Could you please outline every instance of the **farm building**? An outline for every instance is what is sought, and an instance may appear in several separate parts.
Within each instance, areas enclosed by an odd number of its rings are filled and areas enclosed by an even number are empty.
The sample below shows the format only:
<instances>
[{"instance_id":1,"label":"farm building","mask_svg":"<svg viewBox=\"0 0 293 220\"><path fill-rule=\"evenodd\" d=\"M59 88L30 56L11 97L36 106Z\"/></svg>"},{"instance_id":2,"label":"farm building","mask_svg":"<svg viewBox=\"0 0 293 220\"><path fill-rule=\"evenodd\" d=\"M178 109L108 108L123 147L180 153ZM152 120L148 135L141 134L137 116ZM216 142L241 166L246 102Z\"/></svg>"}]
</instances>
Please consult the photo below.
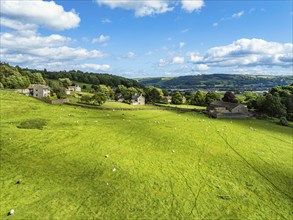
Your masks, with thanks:
<instances>
[{"instance_id":1,"label":"farm building","mask_svg":"<svg viewBox=\"0 0 293 220\"><path fill-rule=\"evenodd\" d=\"M50 93L50 88L48 86L39 84L31 84L28 88L29 93L27 94L30 96L37 97L35 98L40 98L40 99L44 97L47 97Z\"/></svg>"},{"instance_id":2,"label":"farm building","mask_svg":"<svg viewBox=\"0 0 293 220\"><path fill-rule=\"evenodd\" d=\"M131 103L129 104L134 105L145 105L145 97L141 95L143 94L138 95L136 94L132 96Z\"/></svg>"},{"instance_id":3,"label":"farm building","mask_svg":"<svg viewBox=\"0 0 293 220\"><path fill-rule=\"evenodd\" d=\"M77 86L79 85L75 85L73 86L68 86L68 88L66 90L66 94L69 95L70 95L71 91L76 92L81 92L81 87Z\"/></svg>"},{"instance_id":4,"label":"farm building","mask_svg":"<svg viewBox=\"0 0 293 220\"><path fill-rule=\"evenodd\" d=\"M251 116L250 115L247 108L242 104L238 103L234 103L219 101L213 101L207 108L207 110L210 116L214 118L248 118Z\"/></svg>"}]
</instances>

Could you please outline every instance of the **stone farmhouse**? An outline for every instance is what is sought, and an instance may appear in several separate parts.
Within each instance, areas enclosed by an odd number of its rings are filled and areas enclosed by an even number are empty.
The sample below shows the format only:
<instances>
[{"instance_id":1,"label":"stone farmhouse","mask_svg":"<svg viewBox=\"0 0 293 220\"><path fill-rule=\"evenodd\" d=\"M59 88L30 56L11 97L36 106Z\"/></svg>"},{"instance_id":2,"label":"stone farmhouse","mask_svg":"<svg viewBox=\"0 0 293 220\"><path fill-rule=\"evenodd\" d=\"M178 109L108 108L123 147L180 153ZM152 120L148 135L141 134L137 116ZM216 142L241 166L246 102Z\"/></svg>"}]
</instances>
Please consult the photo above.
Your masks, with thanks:
<instances>
[{"instance_id":1,"label":"stone farmhouse","mask_svg":"<svg viewBox=\"0 0 293 220\"><path fill-rule=\"evenodd\" d=\"M251 117L251 114L249 113L247 108L242 104L238 103L234 103L219 101L213 101L207 108L208 113L210 117L217 118L247 118Z\"/></svg>"},{"instance_id":2,"label":"stone farmhouse","mask_svg":"<svg viewBox=\"0 0 293 220\"><path fill-rule=\"evenodd\" d=\"M145 105L145 98L142 94L138 95L137 94L133 95L130 103L132 105Z\"/></svg>"},{"instance_id":3,"label":"stone farmhouse","mask_svg":"<svg viewBox=\"0 0 293 220\"><path fill-rule=\"evenodd\" d=\"M28 89L28 95L33 97L41 99L45 97L49 96L50 92L50 88L48 86L39 84L32 84L28 87L27 91Z\"/></svg>"},{"instance_id":4,"label":"stone farmhouse","mask_svg":"<svg viewBox=\"0 0 293 220\"><path fill-rule=\"evenodd\" d=\"M73 86L68 86L68 88L66 90L66 94L69 95L70 95L71 91L76 92L81 92L81 87L77 86L79 85L75 85Z\"/></svg>"}]
</instances>

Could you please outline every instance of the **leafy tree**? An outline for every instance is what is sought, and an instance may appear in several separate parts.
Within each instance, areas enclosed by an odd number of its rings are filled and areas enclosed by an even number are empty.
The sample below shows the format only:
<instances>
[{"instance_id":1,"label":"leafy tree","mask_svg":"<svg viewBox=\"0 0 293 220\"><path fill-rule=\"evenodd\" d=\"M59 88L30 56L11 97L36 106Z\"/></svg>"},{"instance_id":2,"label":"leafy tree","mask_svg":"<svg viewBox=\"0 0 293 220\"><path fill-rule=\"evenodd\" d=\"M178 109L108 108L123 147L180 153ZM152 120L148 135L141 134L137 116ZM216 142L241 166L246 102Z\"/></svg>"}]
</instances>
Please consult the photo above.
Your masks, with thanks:
<instances>
[{"instance_id":1,"label":"leafy tree","mask_svg":"<svg viewBox=\"0 0 293 220\"><path fill-rule=\"evenodd\" d=\"M4 87L2 83L0 81L0 89L3 89Z\"/></svg>"},{"instance_id":2,"label":"leafy tree","mask_svg":"<svg viewBox=\"0 0 293 220\"><path fill-rule=\"evenodd\" d=\"M87 88L86 84L85 86L84 84L82 87L83 90L86 90Z\"/></svg>"},{"instance_id":3,"label":"leafy tree","mask_svg":"<svg viewBox=\"0 0 293 220\"><path fill-rule=\"evenodd\" d=\"M236 97L233 92L229 91L228 91L224 94L224 98L223 96L222 101L226 102L237 103L238 103L238 99L237 101Z\"/></svg>"},{"instance_id":4,"label":"leafy tree","mask_svg":"<svg viewBox=\"0 0 293 220\"><path fill-rule=\"evenodd\" d=\"M93 104L101 105L106 102L106 101L108 98L108 97L105 93L99 92L98 92L93 96L91 98L91 102L92 100Z\"/></svg>"},{"instance_id":5,"label":"leafy tree","mask_svg":"<svg viewBox=\"0 0 293 220\"><path fill-rule=\"evenodd\" d=\"M274 117L278 117L282 116L286 114L286 110L285 106L281 103L281 100L279 96L275 96L271 94L267 94L265 97L265 99L262 105L262 111L268 115Z\"/></svg>"},{"instance_id":6,"label":"leafy tree","mask_svg":"<svg viewBox=\"0 0 293 220\"><path fill-rule=\"evenodd\" d=\"M183 97L181 93L177 91L174 93L173 92L172 99L171 103L174 104L182 104L183 102Z\"/></svg>"},{"instance_id":7,"label":"leafy tree","mask_svg":"<svg viewBox=\"0 0 293 220\"><path fill-rule=\"evenodd\" d=\"M163 93L162 89L151 86L144 89L146 90L144 90L146 97L146 101L149 102L154 102L152 103L159 102L161 101L163 97Z\"/></svg>"},{"instance_id":8,"label":"leafy tree","mask_svg":"<svg viewBox=\"0 0 293 220\"><path fill-rule=\"evenodd\" d=\"M59 82L61 83L64 88L69 88L67 87L72 85L72 81L68 78L59 78Z\"/></svg>"},{"instance_id":9,"label":"leafy tree","mask_svg":"<svg viewBox=\"0 0 293 220\"><path fill-rule=\"evenodd\" d=\"M215 92L212 92L210 91L206 94L205 101L208 106L211 102L218 100L222 99L221 98L221 95L219 93Z\"/></svg>"},{"instance_id":10,"label":"leafy tree","mask_svg":"<svg viewBox=\"0 0 293 220\"><path fill-rule=\"evenodd\" d=\"M89 103L91 101L91 97L88 95L82 95L81 100L82 102Z\"/></svg>"},{"instance_id":11,"label":"leafy tree","mask_svg":"<svg viewBox=\"0 0 293 220\"><path fill-rule=\"evenodd\" d=\"M192 101L191 99L191 104L202 106L205 106L206 104L206 93L201 91L197 91L193 96Z\"/></svg>"},{"instance_id":12,"label":"leafy tree","mask_svg":"<svg viewBox=\"0 0 293 220\"><path fill-rule=\"evenodd\" d=\"M57 82L55 83L51 83L50 86L51 86L51 90L56 94L57 98L62 99L62 98L66 98L67 94L66 96L66 90L62 85L62 84Z\"/></svg>"}]
</instances>

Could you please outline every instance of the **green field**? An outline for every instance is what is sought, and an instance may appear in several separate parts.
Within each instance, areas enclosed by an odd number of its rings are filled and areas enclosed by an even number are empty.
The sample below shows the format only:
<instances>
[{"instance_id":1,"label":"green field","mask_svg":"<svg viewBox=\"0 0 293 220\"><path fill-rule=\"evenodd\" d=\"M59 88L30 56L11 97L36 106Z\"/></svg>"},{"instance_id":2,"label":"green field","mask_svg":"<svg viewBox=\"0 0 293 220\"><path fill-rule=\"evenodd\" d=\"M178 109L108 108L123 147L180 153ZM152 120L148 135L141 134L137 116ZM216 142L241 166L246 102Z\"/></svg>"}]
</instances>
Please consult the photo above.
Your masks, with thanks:
<instances>
[{"instance_id":1,"label":"green field","mask_svg":"<svg viewBox=\"0 0 293 220\"><path fill-rule=\"evenodd\" d=\"M194 112L181 113L177 111L157 110L123 111L104 111L64 105L50 105L31 98L5 91L0 91L1 105L0 187L1 191L0 206L0 218L19 219L293 219L293 157L292 128L280 126L269 121L257 120L220 120L210 119L201 114ZM40 125L46 123L42 129L27 129L31 126ZM7 217L9 209L14 209L16 214ZM20 185L15 183L21 179Z\"/></svg>"}]
</instances>

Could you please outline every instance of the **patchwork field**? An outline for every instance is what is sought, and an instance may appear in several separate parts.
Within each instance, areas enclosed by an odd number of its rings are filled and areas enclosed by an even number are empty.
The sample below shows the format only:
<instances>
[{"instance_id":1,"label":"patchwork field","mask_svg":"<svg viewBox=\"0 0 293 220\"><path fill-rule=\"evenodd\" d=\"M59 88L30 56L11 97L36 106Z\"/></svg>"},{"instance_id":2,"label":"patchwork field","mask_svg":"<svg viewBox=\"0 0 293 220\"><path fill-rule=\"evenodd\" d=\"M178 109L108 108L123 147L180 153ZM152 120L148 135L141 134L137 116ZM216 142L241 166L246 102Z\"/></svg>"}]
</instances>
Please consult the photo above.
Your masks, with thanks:
<instances>
[{"instance_id":1,"label":"patchwork field","mask_svg":"<svg viewBox=\"0 0 293 220\"><path fill-rule=\"evenodd\" d=\"M0 187L1 191L0 206L0 218L19 219L85 219L93 218L100 219L293 219L293 151L292 128L279 126L268 121L254 120L220 120L210 119L198 113L161 110L119 111L108 111L89 109L63 105L50 105L31 98L9 92L0 91L1 105ZM15 209L14 215L6 217L10 209ZM28 129L37 125L43 129Z\"/></svg>"}]
</instances>

